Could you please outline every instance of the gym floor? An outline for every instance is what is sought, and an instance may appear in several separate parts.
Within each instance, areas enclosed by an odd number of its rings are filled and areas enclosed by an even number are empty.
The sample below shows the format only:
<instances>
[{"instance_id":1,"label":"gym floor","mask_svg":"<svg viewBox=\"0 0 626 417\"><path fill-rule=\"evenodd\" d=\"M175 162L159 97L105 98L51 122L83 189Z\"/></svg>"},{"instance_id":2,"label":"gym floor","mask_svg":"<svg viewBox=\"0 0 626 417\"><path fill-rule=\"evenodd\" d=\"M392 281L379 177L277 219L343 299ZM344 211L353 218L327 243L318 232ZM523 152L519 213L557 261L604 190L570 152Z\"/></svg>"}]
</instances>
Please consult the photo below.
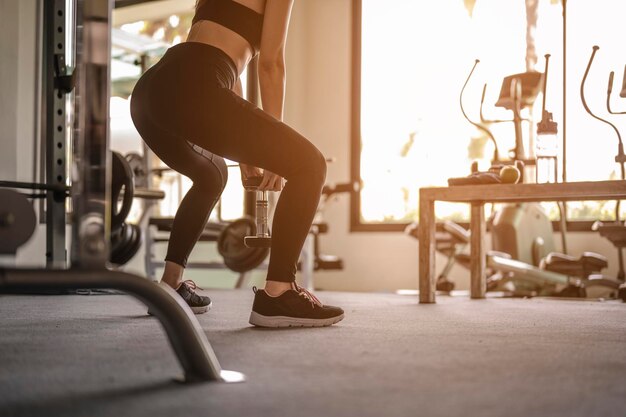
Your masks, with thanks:
<instances>
[{"instance_id":1,"label":"gym floor","mask_svg":"<svg viewBox=\"0 0 626 417\"><path fill-rule=\"evenodd\" d=\"M208 314L197 316L224 368L244 372L249 380L241 384L206 383L189 385L174 380L182 372L156 319L146 315L146 308L131 297L120 295L66 296L0 296L0 416L272 416L523 416L624 416L626 403L626 308L618 301L570 301L555 299L500 299L470 300L466 297L439 297L437 305L418 305L415 297L391 294L320 292L321 299L344 306L347 314L342 323L330 328L270 330L255 329L247 324L253 293L249 290L210 290L215 305Z\"/></svg>"}]
</instances>

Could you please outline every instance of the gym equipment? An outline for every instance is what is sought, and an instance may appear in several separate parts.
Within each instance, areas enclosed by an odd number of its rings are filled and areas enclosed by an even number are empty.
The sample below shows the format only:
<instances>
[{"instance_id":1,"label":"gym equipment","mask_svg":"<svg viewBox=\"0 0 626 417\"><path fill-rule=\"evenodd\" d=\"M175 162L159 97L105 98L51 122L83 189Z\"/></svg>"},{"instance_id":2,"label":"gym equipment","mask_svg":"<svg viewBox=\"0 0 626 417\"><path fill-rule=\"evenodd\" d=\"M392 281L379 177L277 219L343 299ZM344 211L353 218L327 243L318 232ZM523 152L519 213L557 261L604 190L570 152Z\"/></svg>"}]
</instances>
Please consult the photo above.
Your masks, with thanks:
<instances>
[{"instance_id":1,"label":"gym equipment","mask_svg":"<svg viewBox=\"0 0 626 417\"><path fill-rule=\"evenodd\" d=\"M255 220L248 216L236 220L224 228L218 239L218 251L222 256L227 267L235 272L244 273L258 267L267 258L271 245L271 240L268 223L268 192L257 190L263 177L249 177L242 180L245 191L255 191L257 195Z\"/></svg>"},{"instance_id":2,"label":"gym equipment","mask_svg":"<svg viewBox=\"0 0 626 417\"><path fill-rule=\"evenodd\" d=\"M228 253L235 257L236 248L231 245L237 245L237 249L251 251L243 243L244 236L249 233L248 229L236 233L234 227L226 231L231 223L209 221L206 225L198 240L200 242L213 242L217 243L218 252L224 252L221 256L230 259ZM156 268L164 266L165 262L154 260L153 245L156 243L169 241L169 236L165 236L160 234L154 236L150 229L155 227L158 232L171 232L174 219L173 217L150 217L148 221L145 237L146 259L146 269L149 279L156 280ZM235 287L240 289L246 281L248 270L259 267L258 265L246 266L251 264L245 259L244 261L233 261L227 264L223 261L195 261L187 263L187 269L204 269L217 270L230 269L236 272L241 271ZM254 221L248 218L248 223L254 225ZM237 236L231 236L234 232Z\"/></svg>"},{"instance_id":3,"label":"gym equipment","mask_svg":"<svg viewBox=\"0 0 626 417\"><path fill-rule=\"evenodd\" d=\"M481 131L484 132L494 145L494 150L492 162L497 164L500 160L500 157L498 145L496 140L492 132L488 128L483 125L473 121L469 118L465 110L463 103L463 95L466 87L472 75L480 60L476 59L472 68L468 76L465 81L460 93L459 100L461 111L465 119L471 124ZM483 95L484 98L484 92Z\"/></svg>"},{"instance_id":4,"label":"gym equipment","mask_svg":"<svg viewBox=\"0 0 626 417\"><path fill-rule=\"evenodd\" d=\"M472 173L465 177L456 177L448 179L448 185L451 186L467 185L488 184L514 184L519 181L523 181L523 177L524 165L522 161L515 161L515 165L508 165L496 164L492 165L488 171L484 172L478 171L478 163L472 163Z\"/></svg>"},{"instance_id":5,"label":"gym equipment","mask_svg":"<svg viewBox=\"0 0 626 417\"><path fill-rule=\"evenodd\" d=\"M498 100L495 104L496 107L500 107L513 112L513 118L508 120L501 120L497 119L491 120L485 118L483 112L484 101L487 87L487 83L484 84L480 106L480 119L483 124L500 123L505 123L509 122L513 123L515 135L515 147L508 152L510 159L515 160L521 160L527 165L532 165L536 161L529 159L524 144L522 129L522 121L530 121L521 116L521 111L532 106L536 98L543 81L543 74L535 71L530 71L507 76L503 80Z\"/></svg>"},{"instance_id":6,"label":"gym equipment","mask_svg":"<svg viewBox=\"0 0 626 417\"><path fill-rule=\"evenodd\" d=\"M496 213L492 222L493 250L487 251L487 291L498 291L517 297L539 296L592 297L615 298L620 283L598 273L608 265L605 257L587 251L578 258L554 252L554 244L551 231L551 223L536 205L511 205ZM449 280L447 276L455 262L469 270L470 260L466 248L470 240L470 232L458 225L449 221L436 224L435 249L447 257L447 262L437 279L436 290L447 292L454 290L454 283ZM419 235L419 225L414 223L405 228L405 233L417 239Z\"/></svg>"},{"instance_id":7,"label":"gym equipment","mask_svg":"<svg viewBox=\"0 0 626 417\"><path fill-rule=\"evenodd\" d=\"M134 172L126 158L117 152L113 151L112 154L111 199L112 202L110 206L111 214L110 249L109 261L113 264L119 266L126 264L138 251L141 246L142 240L142 234L141 229L138 225L125 223L125 221L131 209L135 193ZM121 199L121 205L117 204Z\"/></svg>"},{"instance_id":8,"label":"gym equipment","mask_svg":"<svg viewBox=\"0 0 626 417\"><path fill-rule=\"evenodd\" d=\"M250 236L257 238L257 226L254 219L248 216L245 216L232 222L225 227L219 235L217 242L218 251L224 260L224 264L230 269L236 272L243 273L256 268L266 259L269 252L269 247L259 246L260 247L249 246L247 240ZM256 239L252 242L258 242Z\"/></svg>"},{"instance_id":9,"label":"gym equipment","mask_svg":"<svg viewBox=\"0 0 626 417\"><path fill-rule=\"evenodd\" d=\"M534 293L541 295L583 296L584 292L580 289L595 287L596 293L603 291L602 297L609 298L615 296L619 285L617 281L601 276L600 272L608 265L606 258L598 253L584 252L579 258L555 252L552 227L551 223L541 206L534 204L511 204L503 207L495 213L491 224L492 246L495 251L507 253L513 258L505 261L498 256L488 257L488 265L499 271L511 273L502 277L502 283L509 282L513 284L514 292L525 294Z\"/></svg>"},{"instance_id":10,"label":"gym equipment","mask_svg":"<svg viewBox=\"0 0 626 417\"><path fill-rule=\"evenodd\" d=\"M626 66L625 64L624 73L622 87L620 94L620 97L625 98L626 98Z\"/></svg>"},{"instance_id":11,"label":"gym equipment","mask_svg":"<svg viewBox=\"0 0 626 417\"><path fill-rule=\"evenodd\" d=\"M611 71L609 77L607 89L607 97L606 104L607 110L610 114L617 115L621 115L626 114L626 110L625 112L617 112L612 110L611 105L611 97L613 86L614 75L615 75L614 71ZM624 75L625 77L624 79L626 83L626 67L625 70Z\"/></svg>"},{"instance_id":12,"label":"gym equipment","mask_svg":"<svg viewBox=\"0 0 626 417\"><path fill-rule=\"evenodd\" d=\"M609 296L614 296L620 283L597 274L607 265L606 259L600 255L587 252L578 258L554 252L554 248L551 223L537 204L506 206L496 214L492 222L493 248L500 253L487 253L488 260L487 264L492 270L487 282L489 290L502 289L512 290L515 295L554 294L569 296L587 296L586 288L596 287ZM533 103L543 74L533 72L513 75L504 79L497 105L514 111L513 121L516 128L516 145L520 143L520 109ZM446 276L455 261L468 266L467 255L461 252L469 240L469 232L445 223L436 228L435 249L447 256L449 260L437 281L437 290L451 290L453 285ZM494 166L486 173L477 172L477 164L473 164L470 177L449 179L449 185L453 185L502 182L501 172L506 175L502 167ZM545 81L543 87L544 91L543 116L538 130L538 134L555 134L557 126L552 120L552 116L545 108ZM481 123L498 123L503 121L485 119L482 110L486 88L485 84L481 104ZM485 126L471 121L465 113L461 99L462 112L469 122L493 137ZM407 233L418 238L418 228L415 224L406 229ZM462 89L461 96L477 64L477 60ZM545 75L548 73L549 55L546 55ZM523 88L523 78L527 79L527 92ZM517 146L512 155L518 155L521 149Z\"/></svg>"},{"instance_id":13,"label":"gym equipment","mask_svg":"<svg viewBox=\"0 0 626 417\"><path fill-rule=\"evenodd\" d=\"M492 161L492 165L514 165L516 161L522 161L525 167L535 165L535 160L527 157L524 147L521 122L530 120L521 117L521 110L531 106L535 100L543 81L543 74L535 71L511 75L504 78L496 106L513 111L513 118L509 120L487 119L484 115L483 109L487 86L485 82L482 92L479 112L480 118L480 123L471 120L467 114L463 102L463 96L466 88L480 60L476 59L472 68L461 90L459 101L462 114L467 121L485 134L494 145L494 151ZM515 148L508 152L508 159L502 157L495 137L487 125L495 123L505 123L512 122L515 130ZM453 185L485 183L500 183L499 178L488 175L477 174L469 182L460 179ZM523 172L521 172L520 182L523 182Z\"/></svg>"},{"instance_id":14,"label":"gym equipment","mask_svg":"<svg viewBox=\"0 0 626 417\"><path fill-rule=\"evenodd\" d=\"M436 285L436 290L446 292L451 292L456 285L448 279L448 275L457 260L457 256L463 252L469 243L469 232L459 225L451 221L447 221L436 223L435 238L435 250L444 255L447 259L445 266L437 278ZM413 222L406 227L404 233L416 239L419 239L419 222Z\"/></svg>"},{"instance_id":15,"label":"gym equipment","mask_svg":"<svg viewBox=\"0 0 626 417\"><path fill-rule=\"evenodd\" d=\"M111 229L116 229L121 227L130 212L134 196L135 188L133 171L124 157L117 152L113 151L111 165L112 169L110 190L112 203L110 207L111 213ZM121 198L121 205L117 203Z\"/></svg>"},{"instance_id":16,"label":"gym equipment","mask_svg":"<svg viewBox=\"0 0 626 417\"><path fill-rule=\"evenodd\" d=\"M600 235L611 241L618 251L618 259L619 265L618 280L624 282L626 275L624 265L623 249L626 238L626 224L620 220L620 201L617 201L615 212L615 222L611 224L600 222L594 224L593 229L598 231ZM621 179L626 181L626 172L625 170L626 156L620 132L614 124L598 116L592 112L587 103L585 97L585 83L594 59L595 55L599 49L597 45L592 47L592 52L582 80L580 90L581 100L586 111L594 118L612 127L616 134L618 141L618 150L616 155L614 161L619 164L621 173ZM616 114L626 114L613 112L610 107L610 99L612 88L614 74L612 71L609 76L609 81L607 91L607 99L606 103L609 113ZM623 287L620 291L620 297L624 300L624 291ZM625 67L624 81L626 84L626 69Z\"/></svg>"},{"instance_id":17,"label":"gym equipment","mask_svg":"<svg viewBox=\"0 0 626 417\"><path fill-rule=\"evenodd\" d=\"M136 275L107 269L111 199L107 190L110 185L108 142L109 68L111 17L111 0L74 0L66 10L66 0L44 0L43 4L43 47L44 101L46 129L42 129L46 138L46 178L48 182L43 188L35 184L30 188L46 190L47 206L47 252L48 266L57 268L32 269L18 268L0 268L0 293L23 289L34 291L48 290L115 289L128 293L143 302L161 323L184 372L186 381L205 381L240 382L246 378L241 373L222 370L213 350L192 311L169 287L156 284ZM65 53L66 11L76 11L75 28L76 76L76 90L73 103L76 129L73 133L72 190L72 238L71 268L65 268L65 236L66 220L65 203L66 181L65 172L67 143L62 122L65 110L67 89L54 78L67 75L58 64Z\"/></svg>"},{"instance_id":18,"label":"gym equipment","mask_svg":"<svg viewBox=\"0 0 626 417\"><path fill-rule=\"evenodd\" d=\"M27 198L16 191L0 189L0 201L2 201L2 207L0 207L0 254L4 254L15 255L18 248L30 239L35 230L36 224L36 217L33 208Z\"/></svg>"},{"instance_id":19,"label":"gym equipment","mask_svg":"<svg viewBox=\"0 0 626 417\"><path fill-rule=\"evenodd\" d=\"M139 154L134 152L130 152L124 156L124 157L133 173L134 183L136 187L140 187L149 188L148 175L146 168L146 162L143 156Z\"/></svg>"},{"instance_id":20,"label":"gym equipment","mask_svg":"<svg viewBox=\"0 0 626 417\"><path fill-rule=\"evenodd\" d=\"M114 231L111 231L111 239L109 261L116 266L120 266L127 263L136 255L142 244L142 233L141 229L138 225L134 224L123 223L119 228Z\"/></svg>"},{"instance_id":21,"label":"gym equipment","mask_svg":"<svg viewBox=\"0 0 626 417\"><path fill-rule=\"evenodd\" d=\"M249 177L242 180L244 188L248 191L255 191L257 195L255 216L256 222L256 230L255 234L246 236L244 240L245 245L249 248L265 248L269 249L271 246L271 240L268 222L268 211L269 207L267 191L259 191L258 188L262 181L262 177Z\"/></svg>"},{"instance_id":22,"label":"gym equipment","mask_svg":"<svg viewBox=\"0 0 626 417\"><path fill-rule=\"evenodd\" d=\"M163 191L144 189L135 189L133 174L126 159L114 150L111 154L111 163L112 169L110 190L112 203L109 207L111 223L110 242L109 246L111 250L109 261L116 266L124 265L135 255L141 246L142 234L139 225L124 223L131 209L134 197L138 197L146 199L159 199L164 197ZM44 184L28 183L9 181L0 181L0 187L19 189L41 190L53 194L54 201L63 201L70 196L70 187ZM33 194L23 194L30 198L45 198L47 194Z\"/></svg>"},{"instance_id":23,"label":"gym equipment","mask_svg":"<svg viewBox=\"0 0 626 417\"><path fill-rule=\"evenodd\" d=\"M328 184L323 187L320 202L318 205L315 218L301 252L300 259L297 266L301 274L302 286L308 290L314 290L314 272L322 270L342 270L344 267L343 260L336 255L321 254L319 236L328 232L329 228L328 224L324 222L323 217L324 210L328 202L332 197L342 193L354 193L359 191L360 187L360 183L356 181L352 182L333 184ZM327 162L332 162L334 159L327 159Z\"/></svg>"},{"instance_id":24,"label":"gym equipment","mask_svg":"<svg viewBox=\"0 0 626 417\"><path fill-rule=\"evenodd\" d=\"M618 152L614 161L620 165L622 180L626 179L625 165L626 161L626 155L624 152L624 147L620 132L614 124L594 114L589 107L586 101L584 90L586 80L596 53L600 49L597 45L592 47L592 52L581 83L580 90L581 101L586 111L594 118L610 126L615 132L618 139Z\"/></svg>"}]
</instances>

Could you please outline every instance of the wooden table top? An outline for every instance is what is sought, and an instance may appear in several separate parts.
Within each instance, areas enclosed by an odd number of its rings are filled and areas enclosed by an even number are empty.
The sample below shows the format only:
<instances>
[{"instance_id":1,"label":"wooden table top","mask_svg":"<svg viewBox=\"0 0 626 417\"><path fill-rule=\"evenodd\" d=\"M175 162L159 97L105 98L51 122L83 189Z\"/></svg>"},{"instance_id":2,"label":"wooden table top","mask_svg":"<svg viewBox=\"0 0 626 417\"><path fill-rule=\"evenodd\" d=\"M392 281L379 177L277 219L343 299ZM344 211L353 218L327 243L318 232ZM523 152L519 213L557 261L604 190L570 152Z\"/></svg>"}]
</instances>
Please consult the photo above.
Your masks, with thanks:
<instances>
[{"instance_id":1,"label":"wooden table top","mask_svg":"<svg viewBox=\"0 0 626 417\"><path fill-rule=\"evenodd\" d=\"M430 187L420 188L420 199L455 202L517 202L605 200L611 200L626 199L626 180L609 180L605 181L570 182L562 183L528 184L501 184L469 185L442 187Z\"/></svg>"}]
</instances>

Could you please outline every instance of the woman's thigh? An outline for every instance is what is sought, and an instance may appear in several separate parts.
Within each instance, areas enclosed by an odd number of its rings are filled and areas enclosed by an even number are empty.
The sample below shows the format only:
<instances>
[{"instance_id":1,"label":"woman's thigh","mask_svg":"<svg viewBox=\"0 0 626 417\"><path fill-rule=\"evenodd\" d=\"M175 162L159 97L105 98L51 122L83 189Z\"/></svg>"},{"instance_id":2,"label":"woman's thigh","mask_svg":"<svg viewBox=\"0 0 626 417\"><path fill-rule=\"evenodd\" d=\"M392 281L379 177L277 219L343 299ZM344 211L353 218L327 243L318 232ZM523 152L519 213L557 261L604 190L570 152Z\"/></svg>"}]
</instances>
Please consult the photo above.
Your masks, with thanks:
<instances>
[{"instance_id":1,"label":"woman's thigh","mask_svg":"<svg viewBox=\"0 0 626 417\"><path fill-rule=\"evenodd\" d=\"M138 131L148 146L167 166L188 177L197 185L207 184L212 187L223 188L227 181L228 172L226 164L223 158L176 134L154 122L146 111L134 111L133 120Z\"/></svg>"},{"instance_id":2,"label":"woman's thigh","mask_svg":"<svg viewBox=\"0 0 626 417\"><path fill-rule=\"evenodd\" d=\"M287 179L301 171L315 167L325 171L325 160L320 151L310 142L296 131L235 94L231 90L220 88L213 91L206 97L199 97L192 101L198 111L187 114L186 121L177 127L182 136L210 151L228 159L267 169Z\"/></svg>"}]
</instances>

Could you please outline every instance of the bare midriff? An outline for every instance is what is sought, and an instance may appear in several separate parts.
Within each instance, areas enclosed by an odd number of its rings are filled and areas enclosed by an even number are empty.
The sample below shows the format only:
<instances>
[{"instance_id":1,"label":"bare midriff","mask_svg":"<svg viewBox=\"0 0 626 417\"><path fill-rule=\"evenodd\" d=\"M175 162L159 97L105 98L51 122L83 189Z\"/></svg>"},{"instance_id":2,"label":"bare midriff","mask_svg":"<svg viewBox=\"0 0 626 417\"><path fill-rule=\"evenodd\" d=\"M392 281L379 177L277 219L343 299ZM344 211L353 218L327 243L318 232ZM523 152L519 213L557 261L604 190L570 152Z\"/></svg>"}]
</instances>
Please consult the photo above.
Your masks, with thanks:
<instances>
[{"instance_id":1,"label":"bare midriff","mask_svg":"<svg viewBox=\"0 0 626 417\"><path fill-rule=\"evenodd\" d=\"M221 50L232 59L238 69L238 77L247 65L253 56L253 50L247 40L237 33L212 21L202 20L195 23L191 28L188 36L186 42L200 42L217 48Z\"/></svg>"}]
</instances>

